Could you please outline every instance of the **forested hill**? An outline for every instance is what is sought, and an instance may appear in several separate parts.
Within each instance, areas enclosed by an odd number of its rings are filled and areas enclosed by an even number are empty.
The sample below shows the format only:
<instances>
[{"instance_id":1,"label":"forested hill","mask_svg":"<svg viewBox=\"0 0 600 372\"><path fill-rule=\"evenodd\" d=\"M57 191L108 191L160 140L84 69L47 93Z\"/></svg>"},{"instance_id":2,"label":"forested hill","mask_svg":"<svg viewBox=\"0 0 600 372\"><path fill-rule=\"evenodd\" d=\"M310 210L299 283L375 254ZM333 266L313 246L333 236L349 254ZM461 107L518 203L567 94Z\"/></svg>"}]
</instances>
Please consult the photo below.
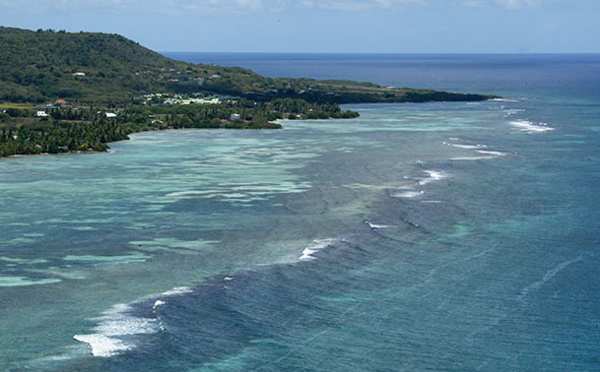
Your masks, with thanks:
<instances>
[{"instance_id":1,"label":"forested hill","mask_svg":"<svg viewBox=\"0 0 600 372\"><path fill-rule=\"evenodd\" d=\"M197 65L176 61L143 47L137 43L115 34L89 33L69 33L62 31L44 30L32 31L0 27L0 101L39 103L60 98L75 102L95 102L120 104L139 94L162 92L190 92L199 88L199 82L207 82L203 89L227 92L240 92L256 84L262 88L268 85L266 79L248 70L207 65Z\"/></svg>"},{"instance_id":2,"label":"forested hill","mask_svg":"<svg viewBox=\"0 0 600 372\"><path fill-rule=\"evenodd\" d=\"M461 94L413 89L393 89L372 84L347 81L319 81L311 79L276 79L266 78L244 68L187 63L173 60L116 34L40 30L34 31L0 27L0 102L18 102L41 103L64 99L76 104L87 104L92 103L110 106L120 106L131 103L143 95L156 93L207 94L226 94L261 101L268 101L278 98L297 98L320 103L383 102L413 102L451 100L456 101L484 100L489 97L473 94Z\"/></svg>"}]
</instances>

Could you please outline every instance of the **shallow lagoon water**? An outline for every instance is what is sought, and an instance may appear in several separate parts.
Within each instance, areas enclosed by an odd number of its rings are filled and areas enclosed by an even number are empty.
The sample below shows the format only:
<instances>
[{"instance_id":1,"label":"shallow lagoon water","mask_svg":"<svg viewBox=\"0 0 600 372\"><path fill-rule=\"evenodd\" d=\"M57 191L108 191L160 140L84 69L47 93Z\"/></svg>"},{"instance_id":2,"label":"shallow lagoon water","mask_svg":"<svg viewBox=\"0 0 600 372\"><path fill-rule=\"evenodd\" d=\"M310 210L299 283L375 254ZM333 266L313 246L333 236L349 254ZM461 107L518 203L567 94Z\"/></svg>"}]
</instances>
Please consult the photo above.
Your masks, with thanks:
<instances>
[{"instance_id":1,"label":"shallow lagoon water","mask_svg":"<svg viewBox=\"0 0 600 372\"><path fill-rule=\"evenodd\" d=\"M599 274L598 267L598 135L593 126L599 111L588 88L575 95L571 89L548 91L546 82L520 93L517 85L510 99L473 104L449 103L349 106L362 114L357 120L289 121L278 131L168 131L135 134L130 141L113 144L111 153L6 159L0 160L0 251L3 334L0 340L0 368L9 370L74 371L221 371L476 370L598 370ZM479 90L494 83L481 80Z\"/></svg>"}]
</instances>

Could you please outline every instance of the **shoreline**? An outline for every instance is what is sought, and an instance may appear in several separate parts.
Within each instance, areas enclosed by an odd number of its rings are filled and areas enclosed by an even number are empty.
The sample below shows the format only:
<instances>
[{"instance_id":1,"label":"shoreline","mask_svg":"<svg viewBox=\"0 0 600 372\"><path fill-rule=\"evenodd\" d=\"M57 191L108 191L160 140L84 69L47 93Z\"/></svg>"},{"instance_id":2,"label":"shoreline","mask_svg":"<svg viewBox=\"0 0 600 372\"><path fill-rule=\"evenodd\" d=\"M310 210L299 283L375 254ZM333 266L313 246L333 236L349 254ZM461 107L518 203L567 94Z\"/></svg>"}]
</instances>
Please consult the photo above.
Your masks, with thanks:
<instances>
[{"instance_id":1,"label":"shoreline","mask_svg":"<svg viewBox=\"0 0 600 372\"><path fill-rule=\"evenodd\" d=\"M353 119L361 116L360 112L348 110L341 110L340 113L351 113L356 114L351 116L343 116L335 117L333 116L317 118L311 118L301 117L300 114L295 114L300 117L291 120L289 117L293 113L288 113L286 118L282 113L283 118L279 118L272 121L268 121L265 125L271 125L271 127L266 126L262 127L233 127L229 126L213 127L196 127L192 126L180 127L176 127L170 126L165 128L155 127L138 129L126 134L126 138L120 139L115 141L103 142L99 142L108 148L102 151L90 149L91 150L62 151L55 153L46 152L27 154L15 154L4 156L0 156L0 160L2 159L26 157L43 155L44 156L55 155L74 154L111 153L110 144L125 140L129 140L129 135L151 131L180 130L184 129L207 130L260 130L285 129L284 123L296 121L309 121L336 120ZM439 102L437 101L415 101L413 102L364 102L344 103L343 105L361 104L384 105L395 105L405 103L414 103L418 104L430 102ZM445 102L472 102L470 101L442 101ZM485 100L499 99L489 97Z\"/></svg>"},{"instance_id":2,"label":"shoreline","mask_svg":"<svg viewBox=\"0 0 600 372\"><path fill-rule=\"evenodd\" d=\"M285 129L283 123L298 120L334 120L347 119L345 118L338 118L330 117L326 119L293 119L283 118L268 122L268 124L281 126L278 128L273 127L271 128L267 127L263 128L234 128L230 127L210 128L185 127L179 128L170 127L162 129L160 128L155 128L148 130L142 130L129 133L125 139L103 143L110 146L110 144L130 140L129 136L133 134L156 131L169 131L192 130L276 130ZM76 150L78 151L65 151L56 153L44 152L32 154L16 154L5 156L0 156L0 161L4 159L11 159L42 156L63 155L97 154L104 153L113 153L115 152L109 147L103 151L99 151L91 149L88 151Z\"/></svg>"},{"instance_id":3,"label":"shoreline","mask_svg":"<svg viewBox=\"0 0 600 372\"><path fill-rule=\"evenodd\" d=\"M107 151L98 151L94 150L86 151L77 150L79 151L74 151L54 153L45 152L37 154L17 154L1 157L0 156L0 161L7 159L12 159L25 158L45 156L51 156L72 155L95 154L110 153L114 153L114 150L110 149L105 150ZM116 143L121 141L110 142L112 143Z\"/></svg>"}]
</instances>

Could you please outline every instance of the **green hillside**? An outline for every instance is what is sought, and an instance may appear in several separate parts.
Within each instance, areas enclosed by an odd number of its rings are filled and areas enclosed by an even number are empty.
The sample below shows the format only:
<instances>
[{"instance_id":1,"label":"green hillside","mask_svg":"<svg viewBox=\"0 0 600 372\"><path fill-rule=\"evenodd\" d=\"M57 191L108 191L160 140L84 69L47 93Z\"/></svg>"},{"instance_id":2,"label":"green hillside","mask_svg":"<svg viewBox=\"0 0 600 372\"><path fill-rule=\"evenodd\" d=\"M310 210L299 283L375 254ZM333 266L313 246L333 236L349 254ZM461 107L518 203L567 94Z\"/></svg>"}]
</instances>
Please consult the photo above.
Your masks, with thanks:
<instances>
[{"instance_id":1,"label":"green hillside","mask_svg":"<svg viewBox=\"0 0 600 372\"><path fill-rule=\"evenodd\" d=\"M141 95L155 93L182 93L227 94L265 102L277 98L300 98L310 102L329 103L452 101L483 100L488 97L473 94L469 95L413 89L393 89L372 84L349 81L319 81L312 79L276 79L266 78L246 69L187 63L173 60L141 46L137 43L115 34L90 33L68 33L63 31L43 30L33 31L11 28L0 27L0 101L39 103L63 99L76 103L96 103L117 106L139 99Z\"/></svg>"},{"instance_id":2,"label":"green hillside","mask_svg":"<svg viewBox=\"0 0 600 372\"><path fill-rule=\"evenodd\" d=\"M33 31L0 27L0 96L0 101L41 103L50 100L63 99L73 102L94 102L119 105L143 94L160 92L179 93L202 91L210 91L228 93L239 93L257 86L261 91L274 83L252 72L238 68L223 68L211 65L197 65L176 61L163 56L119 35L95 33L73 33L37 30ZM200 89L199 81L207 83Z\"/></svg>"}]
</instances>

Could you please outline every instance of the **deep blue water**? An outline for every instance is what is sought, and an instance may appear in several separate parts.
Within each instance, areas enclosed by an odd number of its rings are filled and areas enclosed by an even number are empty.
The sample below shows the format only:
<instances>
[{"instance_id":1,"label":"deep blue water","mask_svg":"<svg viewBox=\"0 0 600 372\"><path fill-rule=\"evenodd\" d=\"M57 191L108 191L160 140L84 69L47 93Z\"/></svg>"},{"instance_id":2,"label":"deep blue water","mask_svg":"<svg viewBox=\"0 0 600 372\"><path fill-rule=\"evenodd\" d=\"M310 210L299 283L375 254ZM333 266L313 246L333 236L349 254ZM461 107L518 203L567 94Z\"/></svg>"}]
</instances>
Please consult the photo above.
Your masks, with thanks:
<instances>
[{"instance_id":1,"label":"deep blue water","mask_svg":"<svg viewBox=\"0 0 600 372\"><path fill-rule=\"evenodd\" d=\"M352 79L390 85L497 94L507 98L480 103L349 105L362 116L351 120L285 122L281 131L172 131L135 134L130 141L113 144L111 154L47 156L0 160L0 292L1 308L0 369L54 371L587 371L600 370L600 267L598 227L600 210L600 55L330 55L166 53L180 60L250 68L264 75Z\"/></svg>"},{"instance_id":2,"label":"deep blue water","mask_svg":"<svg viewBox=\"0 0 600 372\"><path fill-rule=\"evenodd\" d=\"M507 95L543 95L552 91L558 95L582 93L582 97L587 95L598 97L600 90L596 76L598 75L598 54L569 55L551 54L484 54L480 55L462 54L449 55L445 54L329 54L217 53L163 53L172 58L198 63L212 63L224 66L238 66L250 69L268 77L311 77L319 79L350 79L400 87L417 87L462 92Z\"/></svg>"}]
</instances>

